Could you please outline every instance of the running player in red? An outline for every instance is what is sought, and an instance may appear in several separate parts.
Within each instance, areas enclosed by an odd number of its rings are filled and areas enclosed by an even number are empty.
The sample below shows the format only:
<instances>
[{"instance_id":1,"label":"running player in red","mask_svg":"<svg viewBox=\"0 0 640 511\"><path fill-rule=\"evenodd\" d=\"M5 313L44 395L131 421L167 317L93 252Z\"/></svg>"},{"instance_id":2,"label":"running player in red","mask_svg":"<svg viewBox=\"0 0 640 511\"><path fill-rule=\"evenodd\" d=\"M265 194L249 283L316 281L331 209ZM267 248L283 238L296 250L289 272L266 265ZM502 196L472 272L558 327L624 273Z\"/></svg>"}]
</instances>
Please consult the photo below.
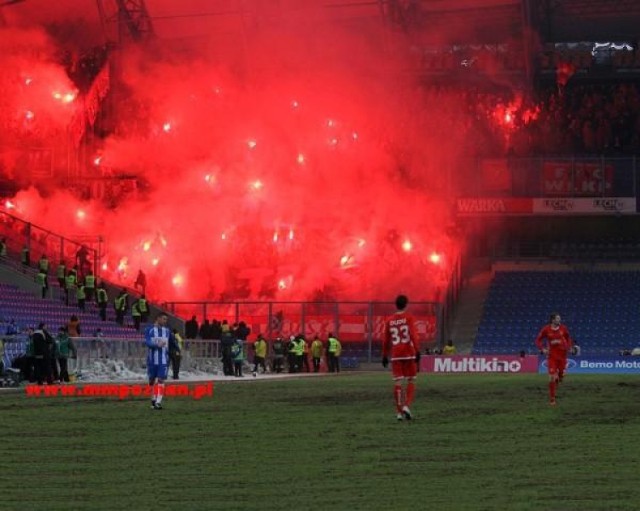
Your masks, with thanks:
<instances>
[{"instance_id":1,"label":"running player in red","mask_svg":"<svg viewBox=\"0 0 640 511\"><path fill-rule=\"evenodd\" d=\"M409 299L403 295L399 295L395 301L397 312L385 320L385 330L382 353L382 365L386 368L391 359L394 384L394 397L397 414L396 418L400 421L404 418L411 421L412 415L410 408L415 395L415 381L420 355L418 340L413 316L405 312ZM406 389L403 397L402 380L406 380Z\"/></svg>"},{"instance_id":2,"label":"running player in red","mask_svg":"<svg viewBox=\"0 0 640 511\"><path fill-rule=\"evenodd\" d=\"M557 385L562 382L567 364L567 358L573 344L568 330L565 326L561 324L561 316L557 312L550 315L550 323L542 328L535 341L535 343L539 350L548 356L547 362L549 377L549 387L550 405L556 406L556 393ZM544 342L546 339L546 347Z\"/></svg>"}]
</instances>

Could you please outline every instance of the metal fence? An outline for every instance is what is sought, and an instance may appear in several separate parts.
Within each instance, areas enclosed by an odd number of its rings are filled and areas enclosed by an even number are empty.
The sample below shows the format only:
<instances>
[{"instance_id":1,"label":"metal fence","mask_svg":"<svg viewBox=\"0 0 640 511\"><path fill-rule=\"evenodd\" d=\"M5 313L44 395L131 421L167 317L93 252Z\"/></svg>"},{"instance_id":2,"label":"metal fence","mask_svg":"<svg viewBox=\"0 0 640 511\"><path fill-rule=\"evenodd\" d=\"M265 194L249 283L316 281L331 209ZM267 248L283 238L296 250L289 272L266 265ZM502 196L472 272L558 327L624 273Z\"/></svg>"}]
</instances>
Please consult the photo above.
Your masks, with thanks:
<instances>
[{"instance_id":1,"label":"metal fence","mask_svg":"<svg viewBox=\"0 0 640 511\"><path fill-rule=\"evenodd\" d=\"M31 266L35 266L42 255L46 255L49 260L49 274L55 274L56 268L60 262L64 261L68 269L77 264L81 273L86 274L90 269L95 275L99 275L100 246L102 242L99 238L85 244L75 241L21 219L5 211L0 211L0 238L6 238L8 253L14 255L16 260L21 260L21 253L24 248L28 248Z\"/></svg>"},{"instance_id":2,"label":"metal fence","mask_svg":"<svg viewBox=\"0 0 640 511\"><path fill-rule=\"evenodd\" d=\"M73 339L77 352L77 358L72 365L73 370L79 372L85 371L92 367L95 361L105 362L109 361L122 362L127 369L134 370L144 369L146 366L147 348L141 338L121 339L79 337ZM216 340L190 340L185 343L181 364L183 369L196 368L211 365L211 362L220 358L220 342ZM4 359L5 367L9 367L15 357L25 354L27 345L27 337L22 335L6 338Z\"/></svg>"},{"instance_id":3,"label":"metal fence","mask_svg":"<svg viewBox=\"0 0 640 511\"><path fill-rule=\"evenodd\" d=\"M262 333L267 339L284 338L301 334L312 340L316 335L323 341L331 334L336 335L341 341L345 351L362 360L370 361L380 353L384 327L384 319L395 311L395 304L385 302L235 302L231 303L213 302L171 302L164 305L170 312L183 318L196 317L200 324L206 319L213 319L231 324L243 321L251 330L252 334ZM416 317L416 324L421 341L426 346L441 346L443 341L443 304L434 302L411 302L411 313Z\"/></svg>"}]
</instances>

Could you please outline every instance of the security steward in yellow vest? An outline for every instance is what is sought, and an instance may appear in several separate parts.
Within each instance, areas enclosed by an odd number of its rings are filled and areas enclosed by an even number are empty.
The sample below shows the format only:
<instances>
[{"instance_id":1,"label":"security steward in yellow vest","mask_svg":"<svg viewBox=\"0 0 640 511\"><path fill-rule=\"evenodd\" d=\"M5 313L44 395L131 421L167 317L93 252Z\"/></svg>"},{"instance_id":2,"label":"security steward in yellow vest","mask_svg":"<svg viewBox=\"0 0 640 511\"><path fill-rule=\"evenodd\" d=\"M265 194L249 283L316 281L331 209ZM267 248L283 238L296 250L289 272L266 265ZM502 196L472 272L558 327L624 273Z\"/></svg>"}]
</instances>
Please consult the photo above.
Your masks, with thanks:
<instances>
[{"instance_id":1,"label":"security steward in yellow vest","mask_svg":"<svg viewBox=\"0 0 640 511\"><path fill-rule=\"evenodd\" d=\"M65 276L66 278L66 265L63 260L61 261L57 268L57 270L56 274L59 285L61 289L64 289L66 285Z\"/></svg>"},{"instance_id":2,"label":"security steward in yellow vest","mask_svg":"<svg viewBox=\"0 0 640 511\"><path fill-rule=\"evenodd\" d=\"M85 285L81 282L77 284L76 292L76 296L78 307L81 311L85 311L86 294Z\"/></svg>"},{"instance_id":3,"label":"security steward in yellow vest","mask_svg":"<svg viewBox=\"0 0 640 511\"><path fill-rule=\"evenodd\" d=\"M69 303L69 296L71 293L75 293L77 282L77 278L76 273L72 270L70 270L65 279L65 302L68 307Z\"/></svg>"},{"instance_id":4,"label":"security steward in yellow vest","mask_svg":"<svg viewBox=\"0 0 640 511\"><path fill-rule=\"evenodd\" d=\"M137 301L132 305L131 312L132 318L134 323L134 327L136 331L140 331L141 317L142 317L138 301Z\"/></svg>"},{"instance_id":5,"label":"security steward in yellow vest","mask_svg":"<svg viewBox=\"0 0 640 511\"><path fill-rule=\"evenodd\" d=\"M320 340L318 336L316 335L311 345L311 354L313 363L314 373L318 373L320 369L322 355L324 350L323 344Z\"/></svg>"},{"instance_id":6,"label":"security steward in yellow vest","mask_svg":"<svg viewBox=\"0 0 640 511\"><path fill-rule=\"evenodd\" d=\"M90 302L94 300L96 283L96 277L90 270L86 276L85 275L84 281L86 297L86 300L90 301Z\"/></svg>"},{"instance_id":7,"label":"security steward in yellow vest","mask_svg":"<svg viewBox=\"0 0 640 511\"><path fill-rule=\"evenodd\" d=\"M46 296L48 288L48 279L47 274L43 270L39 270L38 274L37 274L35 279L41 289L41 298L45 300Z\"/></svg>"},{"instance_id":8,"label":"security steward in yellow vest","mask_svg":"<svg viewBox=\"0 0 640 511\"><path fill-rule=\"evenodd\" d=\"M114 299L114 306L116 317L116 322L120 325L124 325L124 318L126 311L126 304L127 294L125 291L121 291L119 295Z\"/></svg>"},{"instance_id":9,"label":"security steward in yellow vest","mask_svg":"<svg viewBox=\"0 0 640 511\"><path fill-rule=\"evenodd\" d=\"M288 346L287 345L288 351L288 355L289 373L294 373L298 372L296 354L297 356L297 344L295 336L291 335L290 338Z\"/></svg>"},{"instance_id":10,"label":"security steward in yellow vest","mask_svg":"<svg viewBox=\"0 0 640 511\"><path fill-rule=\"evenodd\" d=\"M339 356L341 352L341 344L339 340L331 334L329 334L327 345L327 352L328 364L329 372L340 372Z\"/></svg>"},{"instance_id":11,"label":"security steward in yellow vest","mask_svg":"<svg viewBox=\"0 0 640 511\"><path fill-rule=\"evenodd\" d=\"M38 262L38 269L46 274L48 274L49 268L49 261L46 255L42 255L39 261Z\"/></svg>"},{"instance_id":12,"label":"security steward in yellow vest","mask_svg":"<svg viewBox=\"0 0 640 511\"><path fill-rule=\"evenodd\" d=\"M139 310L141 315L141 319L142 323L146 323L148 319L149 313L149 308L148 303L144 294L137 300Z\"/></svg>"},{"instance_id":13,"label":"security steward in yellow vest","mask_svg":"<svg viewBox=\"0 0 640 511\"><path fill-rule=\"evenodd\" d=\"M263 374L266 373L266 365L265 361L267 355L268 347L267 343L262 334L259 334L257 339L253 345L254 355L254 363L253 374L254 378L257 375L258 367L261 366L263 370Z\"/></svg>"},{"instance_id":14,"label":"security steward in yellow vest","mask_svg":"<svg viewBox=\"0 0 640 511\"><path fill-rule=\"evenodd\" d=\"M102 321L106 321L106 313L108 305L108 295L106 289L104 288L104 284L101 284L97 290L96 298L99 310L99 316Z\"/></svg>"}]
</instances>

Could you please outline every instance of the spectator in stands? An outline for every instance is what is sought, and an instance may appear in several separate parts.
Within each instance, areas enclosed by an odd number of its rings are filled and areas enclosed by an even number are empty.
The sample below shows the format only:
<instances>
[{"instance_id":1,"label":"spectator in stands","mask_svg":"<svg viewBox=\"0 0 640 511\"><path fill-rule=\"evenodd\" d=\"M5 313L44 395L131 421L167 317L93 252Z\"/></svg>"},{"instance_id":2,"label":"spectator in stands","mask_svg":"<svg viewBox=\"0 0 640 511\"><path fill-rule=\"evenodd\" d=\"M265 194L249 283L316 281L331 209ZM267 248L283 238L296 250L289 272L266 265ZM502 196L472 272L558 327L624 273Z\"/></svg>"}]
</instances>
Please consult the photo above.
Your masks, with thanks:
<instances>
[{"instance_id":1,"label":"spectator in stands","mask_svg":"<svg viewBox=\"0 0 640 511\"><path fill-rule=\"evenodd\" d=\"M68 371L68 359L70 358L74 359L77 358L77 353L76 348L72 340L69 336L65 327L60 327L56 340L56 356L60 369L59 379L61 383L70 381Z\"/></svg>"},{"instance_id":2,"label":"spectator in stands","mask_svg":"<svg viewBox=\"0 0 640 511\"><path fill-rule=\"evenodd\" d=\"M181 358L184 342L182 338L177 329L173 329L172 331L175 339L175 343L169 346L169 357L171 362L172 372L172 378L175 380L179 379L179 374L181 362Z\"/></svg>"},{"instance_id":3,"label":"spectator in stands","mask_svg":"<svg viewBox=\"0 0 640 511\"><path fill-rule=\"evenodd\" d=\"M631 356L632 353L630 349L626 347L620 351L620 356Z\"/></svg>"},{"instance_id":4,"label":"spectator in stands","mask_svg":"<svg viewBox=\"0 0 640 511\"><path fill-rule=\"evenodd\" d=\"M76 263L78 270L81 275L86 275L91 268L91 264L89 258L89 251L83 244L76 253Z\"/></svg>"},{"instance_id":5,"label":"spectator in stands","mask_svg":"<svg viewBox=\"0 0 640 511\"><path fill-rule=\"evenodd\" d=\"M79 318L75 315L72 315L69 320L67 324L67 332L70 337L79 337L81 334L81 330Z\"/></svg>"},{"instance_id":6,"label":"spectator in stands","mask_svg":"<svg viewBox=\"0 0 640 511\"><path fill-rule=\"evenodd\" d=\"M279 337L274 340L273 346L273 361L272 368L273 366L273 372L280 374L283 370L285 351L285 345L282 339Z\"/></svg>"},{"instance_id":7,"label":"spectator in stands","mask_svg":"<svg viewBox=\"0 0 640 511\"><path fill-rule=\"evenodd\" d=\"M7 324L5 332L5 335L10 336L14 336L18 334L19 334L19 329L15 321L16 320L12 318L8 324Z\"/></svg>"},{"instance_id":8,"label":"spectator in stands","mask_svg":"<svg viewBox=\"0 0 640 511\"><path fill-rule=\"evenodd\" d=\"M242 321L235 325L234 326L233 333L236 338L242 340L240 341L246 342L248 337L251 333L251 329L245 324L246 323Z\"/></svg>"},{"instance_id":9,"label":"spectator in stands","mask_svg":"<svg viewBox=\"0 0 640 511\"><path fill-rule=\"evenodd\" d=\"M221 338L222 332L222 327L221 323L217 320L213 319L211 323L210 328L210 335L211 339L219 340Z\"/></svg>"},{"instance_id":10,"label":"spectator in stands","mask_svg":"<svg viewBox=\"0 0 640 511\"><path fill-rule=\"evenodd\" d=\"M22 265L26 267L30 266L30 251L28 246L24 245L21 252L21 261Z\"/></svg>"},{"instance_id":11,"label":"spectator in stands","mask_svg":"<svg viewBox=\"0 0 640 511\"><path fill-rule=\"evenodd\" d=\"M5 258L7 257L7 247L6 238L4 237L0 239L0 257Z\"/></svg>"},{"instance_id":12,"label":"spectator in stands","mask_svg":"<svg viewBox=\"0 0 640 511\"><path fill-rule=\"evenodd\" d=\"M581 348L578 343L576 339L573 339L573 345L572 354L577 357L581 356Z\"/></svg>"},{"instance_id":13,"label":"spectator in stands","mask_svg":"<svg viewBox=\"0 0 640 511\"><path fill-rule=\"evenodd\" d=\"M185 323L185 335L186 339L196 339L198 335L198 323L195 315L193 315L192 318Z\"/></svg>"},{"instance_id":14,"label":"spectator in stands","mask_svg":"<svg viewBox=\"0 0 640 511\"><path fill-rule=\"evenodd\" d=\"M146 276L140 268L134 283L134 287L135 289L140 291L143 296L146 292L146 284L147 286Z\"/></svg>"},{"instance_id":15,"label":"spectator in stands","mask_svg":"<svg viewBox=\"0 0 640 511\"><path fill-rule=\"evenodd\" d=\"M631 352L631 356L640 356L640 345L639 347L635 347Z\"/></svg>"},{"instance_id":16,"label":"spectator in stands","mask_svg":"<svg viewBox=\"0 0 640 511\"><path fill-rule=\"evenodd\" d=\"M199 333L199 337L202 339L209 339L210 337L210 325L209 320L205 318L203 322L200 326Z\"/></svg>"},{"instance_id":17,"label":"spectator in stands","mask_svg":"<svg viewBox=\"0 0 640 511\"><path fill-rule=\"evenodd\" d=\"M443 355L448 356L452 356L456 354L456 348L453 343L453 340L449 339L451 340L448 340L444 348L443 349Z\"/></svg>"}]
</instances>

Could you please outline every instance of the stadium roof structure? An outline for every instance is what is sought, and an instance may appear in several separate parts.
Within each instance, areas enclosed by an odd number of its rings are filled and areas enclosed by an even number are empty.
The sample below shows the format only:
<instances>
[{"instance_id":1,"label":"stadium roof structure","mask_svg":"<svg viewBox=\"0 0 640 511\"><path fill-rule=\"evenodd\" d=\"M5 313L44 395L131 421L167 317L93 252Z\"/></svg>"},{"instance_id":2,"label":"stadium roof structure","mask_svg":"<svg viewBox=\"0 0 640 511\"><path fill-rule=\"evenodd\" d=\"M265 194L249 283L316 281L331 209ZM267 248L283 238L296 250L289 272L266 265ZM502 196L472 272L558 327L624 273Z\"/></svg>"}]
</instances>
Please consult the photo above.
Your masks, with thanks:
<instances>
[{"instance_id":1,"label":"stadium roof structure","mask_svg":"<svg viewBox=\"0 0 640 511\"><path fill-rule=\"evenodd\" d=\"M435 42L451 42L442 40L442 35L467 39L456 42L497 42L496 37L506 39L520 36L524 26L531 23L545 41L616 40L637 36L637 27L640 23L640 3L636 0L414 0L401 5L411 5L413 16L419 17L420 22L413 24L414 32L420 32L420 38L428 42L431 34L437 34ZM399 0L180 0L125 0L130 3L145 3L155 32L159 39L172 40L233 36L278 23L311 24L356 22L368 19L379 19L394 5L400 5ZM8 23L45 25L60 24L67 26L80 19L84 21L87 45L95 45L102 35L102 42L109 38L109 28L101 17L98 5L102 4L113 13L117 11L117 0L61 0L54 2L47 0L0 0L0 19Z\"/></svg>"}]
</instances>

